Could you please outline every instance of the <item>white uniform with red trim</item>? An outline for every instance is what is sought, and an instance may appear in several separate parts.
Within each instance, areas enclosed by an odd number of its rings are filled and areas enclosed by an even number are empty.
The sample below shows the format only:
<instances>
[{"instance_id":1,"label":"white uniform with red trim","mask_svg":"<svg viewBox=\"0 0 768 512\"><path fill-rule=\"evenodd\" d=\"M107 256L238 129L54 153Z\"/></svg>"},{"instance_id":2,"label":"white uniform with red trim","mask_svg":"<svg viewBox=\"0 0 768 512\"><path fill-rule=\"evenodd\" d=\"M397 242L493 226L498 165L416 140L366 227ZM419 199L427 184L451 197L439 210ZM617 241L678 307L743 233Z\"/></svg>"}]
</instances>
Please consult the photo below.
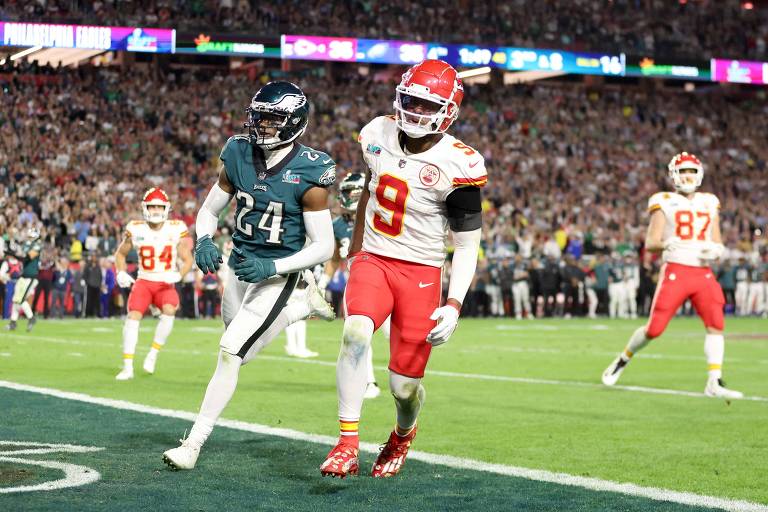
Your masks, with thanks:
<instances>
[{"instance_id":1,"label":"white uniform with red trim","mask_svg":"<svg viewBox=\"0 0 768 512\"><path fill-rule=\"evenodd\" d=\"M682 241L663 251L663 261L698 267L708 266L709 262L701 260L699 256L704 243L712 241L713 220L717 217L720 206L718 198L714 194L697 192L690 199L676 192L660 192L653 195L649 200L648 207L649 213L660 209L664 214L666 222L662 238L663 242L677 235Z\"/></svg>"},{"instance_id":2,"label":"white uniform with red trim","mask_svg":"<svg viewBox=\"0 0 768 512\"><path fill-rule=\"evenodd\" d=\"M448 231L445 202L449 194L459 186L484 186L488 180L483 155L446 133L440 141L426 152L415 154L406 154L400 145L395 120L389 116L381 116L373 120L362 129L358 140L371 173L369 190L371 199L367 202L365 232L362 249L366 252L437 267L443 266L446 254L446 238Z\"/></svg>"},{"instance_id":3,"label":"white uniform with red trim","mask_svg":"<svg viewBox=\"0 0 768 512\"><path fill-rule=\"evenodd\" d=\"M178 268L177 257L177 247L181 239L189 235L187 227L183 221L177 220L166 220L159 229L152 229L146 221L131 221L125 229L138 255L138 278L155 282L176 283L182 279Z\"/></svg>"}]
</instances>

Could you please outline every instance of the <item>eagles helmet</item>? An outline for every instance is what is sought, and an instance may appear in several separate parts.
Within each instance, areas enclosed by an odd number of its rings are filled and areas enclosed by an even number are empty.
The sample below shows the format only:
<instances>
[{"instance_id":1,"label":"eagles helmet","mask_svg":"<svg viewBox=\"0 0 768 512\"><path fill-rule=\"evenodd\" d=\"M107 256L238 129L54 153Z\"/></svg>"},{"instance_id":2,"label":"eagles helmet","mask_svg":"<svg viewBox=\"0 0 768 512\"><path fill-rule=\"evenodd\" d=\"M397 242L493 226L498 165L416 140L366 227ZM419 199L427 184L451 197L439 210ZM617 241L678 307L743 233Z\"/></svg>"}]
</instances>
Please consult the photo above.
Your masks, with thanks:
<instances>
[{"instance_id":1,"label":"eagles helmet","mask_svg":"<svg viewBox=\"0 0 768 512\"><path fill-rule=\"evenodd\" d=\"M307 127L309 114L309 103L301 89L293 83L285 81L276 81L265 84L254 96L247 111L247 121L244 125L249 131L251 142L263 149L271 150L284 145L291 143L303 134ZM273 134L271 129L275 130Z\"/></svg>"},{"instance_id":2,"label":"eagles helmet","mask_svg":"<svg viewBox=\"0 0 768 512\"><path fill-rule=\"evenodd\" d=\"M339 186L339 194L338 198L341 208L347 213L356 211L359 200L364 189L365 181L365 176L360 173L354 172L347 175L341 182Z\"/></svg>"}]
</instances>

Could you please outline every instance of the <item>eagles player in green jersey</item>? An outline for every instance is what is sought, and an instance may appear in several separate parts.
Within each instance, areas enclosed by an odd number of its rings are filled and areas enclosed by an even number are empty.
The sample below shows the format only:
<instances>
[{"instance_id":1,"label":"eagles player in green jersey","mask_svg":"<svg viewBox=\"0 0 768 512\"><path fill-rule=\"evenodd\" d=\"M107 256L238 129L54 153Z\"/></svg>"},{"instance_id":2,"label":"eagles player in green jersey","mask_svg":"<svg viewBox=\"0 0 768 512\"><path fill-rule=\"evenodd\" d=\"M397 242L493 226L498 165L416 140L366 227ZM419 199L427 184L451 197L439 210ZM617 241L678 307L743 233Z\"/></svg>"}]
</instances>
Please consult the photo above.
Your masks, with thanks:
<instances>
[{"instance_id":1,"label":"eagles player in green jersey","mask_svg":"<svg viewBox=\"0 0 768 512\"><path fill-rule=\"evenodd\" d=\"M222 309L225 331L221 339L218 365L206 391L200 411L189 435L180 446L164 453L163 460L173 468L192 469L215 423L234 393L241 365L249 361L289 324L313 314L329 319L333 318L332 309L321 296L310 272L305 270L329 259L334 250L332 219L328 206L328 188L335 182L335 164L329 156L297 142L308 125L309 106L306 96L296 84L281 81L268 83L257 92L247 110L249 134L231 136L222 150L218 182L211 189L197 216L195 260L202 273L215 272L223 261L212 238L217 228L218 216L234 197L236 201L234 246L228 262L230 272L224 292ZM306 300L286 304L302 272L307 283Z\"/></svg>"},{"instance_id":2,"label":"eagles player in green jersey","mask_svg":"<svg viewBox=\"0 0 768 512\"><path fill-rule=\"evenodd\" d=\"M29 301L33 294L38 282L38 276L41 247L39 230L33 227L27 230L25 241L17 245L15 252L17 257L22 263L21 275L16 283L13 296L10 321L6 328L11 331L16 329L20 310L23 311L28 321L27 326L27 332L31 331L37 320Z\"/></svg>"},{"instance_id":3,"label":"eagles player in green jersey","mask_svg":"<svg viewBox=\"0 0 768 512\"><path fill-rule=\"evenodd\" d=\"M324 296L327 287L340 265L342 259L347 259L354 226L354 218L358 203L365 186L365 174L354 172L347 175L339 184L338 202L343 214L333 221L334 236L336 243L336 247L333 257L326 263L323 273L318 281L318 285ZM367 358L367 383L364 398L368 399L375 398L380 395L380 389L376 381L373 366L371 345L369 344ZM380 328L385 337L389 340L389 330L390 322L388 318Z\"/></svg>"}]
</instances>

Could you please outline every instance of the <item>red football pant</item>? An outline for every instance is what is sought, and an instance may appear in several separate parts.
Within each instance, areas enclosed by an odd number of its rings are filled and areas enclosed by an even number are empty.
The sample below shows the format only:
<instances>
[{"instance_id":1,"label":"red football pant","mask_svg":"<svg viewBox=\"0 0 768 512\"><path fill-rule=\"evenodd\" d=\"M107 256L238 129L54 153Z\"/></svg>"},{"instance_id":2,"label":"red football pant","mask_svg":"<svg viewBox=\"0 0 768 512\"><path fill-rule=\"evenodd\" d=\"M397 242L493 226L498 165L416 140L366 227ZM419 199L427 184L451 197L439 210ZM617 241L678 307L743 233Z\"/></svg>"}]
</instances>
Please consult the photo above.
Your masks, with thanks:
<instances>
[{"instance_id":1,"label":"red football pant","mask_svg":"<svg viewBox=\"0 0 768 512\"><path fill-rule=\"evenodd\" d=\"M390 352L389 369L398 374L414 378L422 378L432 348L425 338L437 323L428 317L440 306L442 275L441 268L395 259L360 251L354 258L345 292L346 315L360 315L370 317L376 329L391 315Z\"/></svg>"},{"instance_id":2,"label":"red football pant","mask_svg":"<svg viewBox=\"0 0 768 512\"><path fill-rule=\"evenodd\" d=\"M175 307L179 305L179 298L174 284L161 282L156 282L143 279L137 279L133 286L128 299L127 308L128 311L139 311L143 316L151 303L161 309L164 305L170 305Z\"/></svg>"},{"instance_id":3,"label":"red football pant","mask_svg":"<svg viewBox=\"0 0 768 512\"><path fill-rule=\"evenodd\" d=\"M661 267L659 282L656 289L651 309L651 314L646 329L646 335L650 338L655 338L662 334L671 319L686 300L690 299L697 313L706 327L720 330L724 329L724 316L723 309L725 301L721 287L711 269L707 267L696 267L673 263L666 263Z\"/></svg>"}]
</instances>

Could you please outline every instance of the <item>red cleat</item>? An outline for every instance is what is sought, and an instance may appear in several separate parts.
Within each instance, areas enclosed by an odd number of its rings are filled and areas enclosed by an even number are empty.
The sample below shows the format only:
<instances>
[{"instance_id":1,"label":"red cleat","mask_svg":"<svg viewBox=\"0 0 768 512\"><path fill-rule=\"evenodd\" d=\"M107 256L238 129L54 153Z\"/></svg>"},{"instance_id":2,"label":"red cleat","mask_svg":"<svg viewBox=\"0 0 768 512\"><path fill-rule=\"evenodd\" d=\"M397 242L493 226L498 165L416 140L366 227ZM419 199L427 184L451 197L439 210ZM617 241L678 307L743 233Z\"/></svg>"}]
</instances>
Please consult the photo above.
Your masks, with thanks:
<instances>
[{"instance_id":1,"label":"red cleat","mask_svg":"<svg viewBox=\"0 0 768 512\"><path fill-rule=\"evenodd\" d=\"M343 478L349 475L357 475L359 470L359 449L355 446L339 441L339 443L330 451L320 469L322 475Z\"/></svg>"},{"instance_id":2,"label":"red cleat","mask_svg":"<svg viewBox=\"0 0 768 512\"><path fill-rule=\"evenodd\" d=\"M387 442L382 448L372 468L371 476L377 478L385 478L394 476L400 471L404 464L407 453L416 434L416 427L406 436L404 437L399 436L395 431L392 432Z\"/></svg>"}]
</instances>

